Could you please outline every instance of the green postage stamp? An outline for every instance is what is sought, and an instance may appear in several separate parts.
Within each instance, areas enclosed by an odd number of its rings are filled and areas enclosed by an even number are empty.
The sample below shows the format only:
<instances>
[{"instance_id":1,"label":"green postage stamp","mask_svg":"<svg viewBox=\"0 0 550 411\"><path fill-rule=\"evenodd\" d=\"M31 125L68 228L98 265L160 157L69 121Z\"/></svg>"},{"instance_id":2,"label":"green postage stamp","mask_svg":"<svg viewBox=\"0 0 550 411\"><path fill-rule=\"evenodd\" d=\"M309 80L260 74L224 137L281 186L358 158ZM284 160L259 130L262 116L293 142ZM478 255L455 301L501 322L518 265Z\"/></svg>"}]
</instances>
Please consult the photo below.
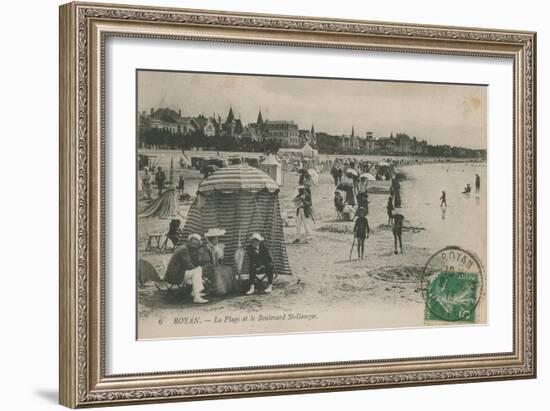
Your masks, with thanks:
<instances>
[{"instance_id":1,"label":"green postage stamp","mask_svg":"<svg viewBox=\"0 0 550 411\"><path fill-rule=\"evenodd\" d=\"M425 267L422 279L422 288L425 304L425 323L430 324L446 322L477 323L481 320L480 316L485 317L485 313L479 313L479 303L484 294L484 278L482 265L475 255L458 247L452 246L440 250L431 257Z\"/></svg>"}]
</instances>

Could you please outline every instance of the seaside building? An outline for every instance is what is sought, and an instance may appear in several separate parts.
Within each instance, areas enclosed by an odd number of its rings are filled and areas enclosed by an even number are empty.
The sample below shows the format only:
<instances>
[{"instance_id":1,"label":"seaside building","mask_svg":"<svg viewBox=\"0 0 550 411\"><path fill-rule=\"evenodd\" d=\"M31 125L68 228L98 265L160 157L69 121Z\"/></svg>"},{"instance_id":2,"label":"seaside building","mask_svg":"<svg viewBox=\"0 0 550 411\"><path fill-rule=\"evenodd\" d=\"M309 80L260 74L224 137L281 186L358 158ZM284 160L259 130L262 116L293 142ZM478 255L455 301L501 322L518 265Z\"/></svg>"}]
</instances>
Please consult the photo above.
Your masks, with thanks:
<instances>
[{"instance_id":1,"label":"seaside building","mask_svg":"<svg viewBox=\"0 0 550 411\"><path fill-rule=\"evenodd\" d=\"M222 137L239 138L244 129L240 119L237 119L234 114L231 105L225 122L221 126L221 133Z\"/></svg>"},{"instance_id":2,"label":"seaside building","mask_svg":"<svg viewBox=\"0 0 550 411\"><path fill-rule=\"evenodd\" d=\"M282 147L300 147L300 141L298 125L294 121L286 120L270 121L272 120L265 120L264 125L265 135L265 139L278 141Z\"/></svg>"},{"instance_id":3,"label":"seaside building","mask_svg":"<svg viewBox=\"0 0 550 411\"><path fill-rule=\"evenodd\" d=\"M176 112L175 110L168 108L160 108L156 109L151 108L149 113L143 112L139 115L139 126L141 127L157 129L167 131L173 134L188 134L194 132L199 128L192 117L183 117L181 114L181 109Z\"/></svg>"},{"instance_id":4,"label":"seaside building","mask_svg":"<svg viewBox=\"0 0 550 411\"><path fill-rule=\"evenodd\" d=\"M263 141L263 134L260 126L259 128L256 123L250 123L246 126L245 126L241 134L241 139L247 139L251 141L259 142Z\"/></svg>"},{"instance_id":5,"label":"seaside building","mask_svg":"<svg viewBox=\"0 0 550 411\"><path fill-rule=\"evenodd\" d=\"M182 116L181 109L177 111L169 108L161 108L155 109L151 108L149 113L143 111L139 117L139 127L157 129L167 131L173 134L178 134L187 135L202 131L206 137L213 137L219 134L219 125L214 116L208 118L202 114L195 117L186 116Z\"/></svg>"},{"instance_id":6,"label":"seaside building","mask_svg":"<svg viewBox=\"0 0 550 411\"><path fill-rule=\"evenodd\" d=\"M340 148L347 151L355 151L360 150L361 146L361 142L359 137L355 135L355 131L353 125L352 127L351 134L349 135L342 135L340 139Z\"/></svg>"}]
</instances>

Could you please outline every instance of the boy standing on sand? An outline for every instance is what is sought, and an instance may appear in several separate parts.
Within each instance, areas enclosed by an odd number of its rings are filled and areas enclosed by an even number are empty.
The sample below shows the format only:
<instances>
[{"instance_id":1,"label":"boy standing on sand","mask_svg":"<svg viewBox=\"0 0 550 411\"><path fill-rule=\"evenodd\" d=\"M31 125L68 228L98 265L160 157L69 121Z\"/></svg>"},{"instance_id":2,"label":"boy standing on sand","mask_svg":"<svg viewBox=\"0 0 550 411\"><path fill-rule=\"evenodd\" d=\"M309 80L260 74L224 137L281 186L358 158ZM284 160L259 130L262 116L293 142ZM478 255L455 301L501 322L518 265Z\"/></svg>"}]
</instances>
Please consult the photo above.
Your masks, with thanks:
<instances>
[{"instance_id":1,"label":"boy standing on sand","mask_svg":"<svg viewBox=\"0 0 550 411\"><path fill-rule=\"evenodd\" d=\"M446 193L443 189L442 194L440 198L441 202L440 207L444 207L443 206L447 207L446 197Z\"/></svg>"},{"instance_id":2,"label":"boy standing on sand","mask_svg":"<svg viewBox=\"0 0 550 411\"><path fill-rule=\"evenodd\" d=\"M388 224L390 226L393 220L393 208L394 210L393 203L393 197L391 194L388 199L387 206Z\"/></svg>"},{"instance_id":3,"label":"boy standing on sand","mask_svg":"<svg viewBox=\"0 0 550 411\"><path fill-rule=\"evenodd\" d=\"M401 253L402 255L403 253L402 240L401 235L402 237L402 232L404 217L403 215L399 213L395 213L394 215L393 213L393 226L392 230L394 238L394 254L398 254L397 247L397 243L399 240L399 245Z\"/></svg>"},{"instance_id":4,"label":"boy standing on sand","mask_svg":"<svg viewBox=\"0 0 550 411\"><path fill-rule=\"evenodd\" d=\"M364 259L364 244L365 238L369 238L370 228L366 217L366 213L364 209L360 207L357 212L358 216L355 223L354 230L354 234L357 239L357 250L359 259Z\"/></svg>"}]
</instances>

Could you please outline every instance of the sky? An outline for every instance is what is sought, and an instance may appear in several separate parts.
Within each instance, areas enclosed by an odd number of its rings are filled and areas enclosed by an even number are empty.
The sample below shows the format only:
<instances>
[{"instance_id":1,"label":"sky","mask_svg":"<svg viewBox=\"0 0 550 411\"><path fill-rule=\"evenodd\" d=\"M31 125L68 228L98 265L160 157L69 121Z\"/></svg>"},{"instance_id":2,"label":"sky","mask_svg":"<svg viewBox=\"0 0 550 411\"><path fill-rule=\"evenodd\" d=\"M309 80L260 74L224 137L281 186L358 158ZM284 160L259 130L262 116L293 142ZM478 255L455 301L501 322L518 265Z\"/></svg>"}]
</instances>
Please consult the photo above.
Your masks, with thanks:
<instances>
[{"instance_id":1,"label":"sky","mask_svg":"<svg viewBox=\"0 0 550 411\"><path fill-rule=\"evenodd\" d=\"M148 111L152 108L167 107L182 111L182 116L221 115L224 121L231 105L237 118L241 118L244 125L256 121L259 109L261 109L264 120L293 120L303 129L310 129L313 123L316 132L323 131L334 135L350 134L353 126L356 135L364 136L367 131L372 131L375 137L382 137L401 132L427 140L429 144L446 144L471 148L486 148L487 132L487 87L482 85L464 85L311 78L154 71L137 71L138 111Z\"/></svg>"}]
</instances>

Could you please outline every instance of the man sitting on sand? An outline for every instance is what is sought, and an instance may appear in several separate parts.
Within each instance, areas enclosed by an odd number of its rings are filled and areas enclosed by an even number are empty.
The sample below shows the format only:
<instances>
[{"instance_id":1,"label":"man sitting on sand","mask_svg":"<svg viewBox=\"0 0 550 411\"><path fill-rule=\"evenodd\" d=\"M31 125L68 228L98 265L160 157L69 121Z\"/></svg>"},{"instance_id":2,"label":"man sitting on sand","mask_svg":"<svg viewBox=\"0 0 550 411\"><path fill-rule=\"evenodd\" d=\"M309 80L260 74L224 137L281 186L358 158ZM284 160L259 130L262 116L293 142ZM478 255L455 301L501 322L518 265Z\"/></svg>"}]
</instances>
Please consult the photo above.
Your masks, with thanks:
<instances>
[{"instance_id":1,"label":"man sitting on sand","mask_svg":"<svg viewBox=\"0 0 550 411\"><path fill-rule=\"evenodd\" d=\"M250 243L247 250L249 261L249 279L250 284L249 289L246 293L246 295L252 295L255 291L255 285L258 274L265 274L267 278L268 284L264 291L266 293L272 293L272 286L274 266L272 258L268 249L264 243L264 238L258 233L253 233L250 239Z\"/></svg>"},{"instance_id":2,"label":"man sitting on sand","mask_svg":"<svg viewBox=\"0 0 550 411\"><path fill-rule=\"evenodd\" d=\"M189 282L192 286L192 295L194 303L206 303L209 301L204 298L204 288L203 271L201 253L202 240L200 234L194 233L189 235L187 243L180 246L175 250L170 259L168 265L164 279L167 283L175 285L181 285Z\"/></svg>"}]
</instances>

